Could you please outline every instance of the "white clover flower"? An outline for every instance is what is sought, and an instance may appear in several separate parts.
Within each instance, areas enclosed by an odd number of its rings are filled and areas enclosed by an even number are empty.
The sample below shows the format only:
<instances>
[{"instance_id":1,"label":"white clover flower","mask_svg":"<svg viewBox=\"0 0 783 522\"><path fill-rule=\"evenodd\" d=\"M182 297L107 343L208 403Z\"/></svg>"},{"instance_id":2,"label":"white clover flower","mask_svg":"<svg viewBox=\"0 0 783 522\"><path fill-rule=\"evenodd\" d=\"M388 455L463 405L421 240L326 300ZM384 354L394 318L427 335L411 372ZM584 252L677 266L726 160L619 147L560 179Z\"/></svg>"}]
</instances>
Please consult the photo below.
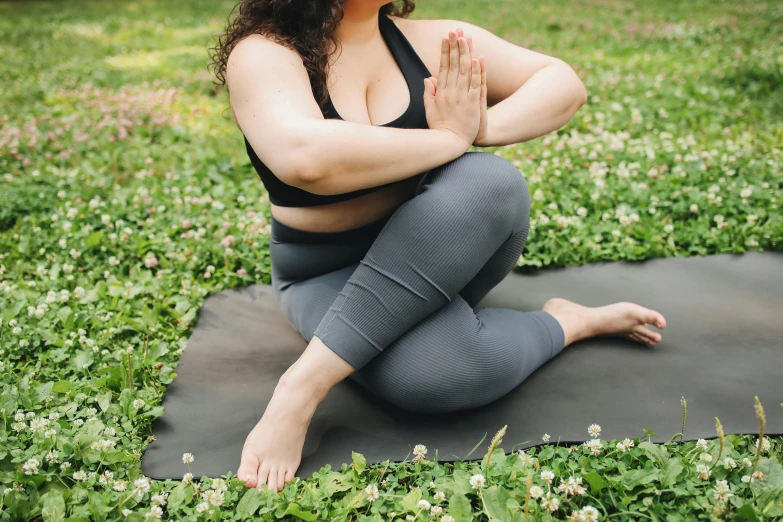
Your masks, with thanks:
<instances>
[{"instance_id":1,"label":"white clover flower","mask_svg":"<svg viewBox=\"0 0 783 522\"><path fill-rule=\"evenodd\" d=\"M443 510L444 509L440 506L432 506L430 511L432 515L436 516L442 514Z\"/></svg>"},{"instance_id":2,"label":"white clover flower","mask_svg":"<svg viewBox=\"0 0 783 522\"><path fill-rule=\"evenodd\" d=\"M723 462L723 464L726 468L733 469L737 467L737 464L735 460L730 457L726 457Z\"/></svg>"},{"instance_id":3,"label":"white clover flower","mask_svg":"<svg viewBox=\"0 0 783 522\"><path fill-rule=\"evenodd\" d=\"M370 502L376 501L379 497L379 490L375 484L370 484L364 488L364 491L367 495Z\"/></svg>"},{"instance_id":4,"label":"white clover flower","mask_svg":"<svg viewBox=\"0 0 783 522\"><path fill-rule=\"evenodd\" d=\"M132 404L133 408L137 409L141 409L145 404L145 402L141 399L135 399Z\"/></svg>"},{"instance_id":5,"label":"white clover flower","mask_svg":"<svg viewBox=\"0 0 783 522\"><path fill-rule=\"evenodd\" d=\"M211 488L218 491L225 491L229 488L228 487L224 479L220 478L215 478L217 479L213 479L211 484Z\"/></svg>"},{"instance_id":6,"label":"white clover flower","mask_svg":"<svg viewBox=\"0 0 783 522\"><path fill-rule=\"evenodd\" d=\"M622 442L618 442L616 446L617 450L623 453L627 451L627 449L626 445Z\"/></svg>"},{"instance_id":7,"label":"white clover flower","mask_svg":"<svg viewBox=\"0 0 783 522\"><path fill-rule=\"evenodd\" d=\"M484 487L486 483L486 480L483 474L474 474L470 479L470 484L473 489L479 489Z\"/></svg>"},{"instance_id":8,"label":"white clover flower","mask_svg":"<svg viewBox=\"0 0 783 522\"><path fill-rule=\"evenodd\" d=\"M700 456L700 460L707 462L712 462L713 458L711 454L707 453L701 453Z\"/></svg>"},{"instance_id":9,"label":"white clover flower","mask_svg":"<svg viewBox=\"0 0 783 522\"><path fill-rule=\"evenodd\" d=\"M534 485L530 487L530 494L532 498L536 499L540 498L543 494L543 490L540 486Z\"/></svg>"},{"instance_id":10,"label":"white clover flower","mask_svg":"<svg viewBox=\"0 0 783 522\"><path fill-rule=\"evenodd\" d=\"M99 477L99 483L103 484L107 484L111 482L113 480L114 474L109 470L105 470Z\"/></svg>"},{"instance_id":11,"label":"white clover flower","mask_svg":"<svg viewBox=\"0 0 783 522\"><path fill-rule=\"evenodd\" d=\"M104 430L104 434L111 437L111 436L115 436L116 432L114 428L110 427L108 427Z\"/></svg>"},{"instance_id":12,"label":"white clover flower","mask_svg":"<svg viewBox=\"0 0 783 522\"><path fill-rule=\"evenodd\" d=\"M757 450L760 444L761 446L761 451L763 452L767 452L770 450L771 446L770 440L766 437L764 437L763 440L756 439L754 446Z\"/></svg>"},{"instance_id":13,"label":"white clover flower","mask_svg":"<svg viewBox=\"0 0 783 522\"><path fill-rule=\"evenodd\" d=\"M745 483L750 483L752 478L750 475L744 475L741 479L742 482Z\"/></svg>"},{"instance_id":14,"label":"white clover flower","mask_svg":"<svg viewBox=\"0 0 783 522\"><path fill-rule=\"evenodd\" d=\"M541 500L541 507L551 512L557 511L559 508L559 498L551 496L551 492L547 492L546 497Z\"/></svg>"},{"instance_id":15,"label":"white clover flower","mask_svg":"<svg viewBox=\"0 0 783 522\"><path fill-rule=\"evenodd\" d=\"M150 490L150 483L149 479L145 477L142 477L134 481L134 484L137 496L141 497L142 495Z\"/></svg>"},{"instance_id":16,"label":"white clover flower","mask_svg":"<svg viewBox=\"0 0 783 522\"><path fill-rule=\"evenodd\" d=\"M422 510L429 510L431 506L431 505L427 500L423 499L422 499L418 501L417 507Z\"/></svg>"},{"instance_id":17,"label":"white clover flower","mask_svg":"<svg viewBox=\"0 0 783 522\"><path fill-rule=\"evenodd\" d=\"M115 481L113 485L113 489L118 492L123 492L127 490L128 483L124 480L117 480L119 481Z\"/></svg>"},{"instance_id":18,"label":"white clover flower","mask_svg":"<svg viewBox=\"0 0 783 522\"><path fill-rule=\"evenodd\" d=\"M121 513L124 517L128 517L132 514L132 510L126 508L121 511Z\"/></svg>"},{"instance_id":19,"label":"white clover flower","mask_svg":"<svg viewBox=\"0 0 783 522\"><path fill-rule=\"evenodd\" d=\"M71 467L71 466L70 462L64 461L60 466L61 471L65 471Z\"/></svg>"},{"instance_id":20,"label":"white clover flower","mask_svg":"<svg viewBox=\"0 0 783 522\"><path fill-rule=\"evenodd\" d=\"M630 449L629 450L635 446L635 444L633 440L628 438L626 438L622 441L626 448Z\"/></svg>"},{"instance_id":21,"label":"white clover flower","mask_svg":"<svg viewBox=\"0 0 783 522\"><path fill-rule=\"evenodd\" d=\"M543 442L548 443L551 439L550 435L546 433L542 436L542 438Z\"/></svg>"},{"instance_id":22,"label":"white clover flower","mask_svg":"<svg viewBox=\"0 0 783 522\"><path fill-rule=\"evenodd\" d=\"M209 508L209 504L206 502L200 502L196 507L197 514L198 513L202 513L206 512Z\"/></svg>"},{"instance_id":23,"label":"white clover flower","mask_svg":"<svg viewBox=\"0 0 783 522\"><path fill-rule=\"evenodd\" d=\"M222 491L213 490L209 490L202 493L202 498L211 505L215 506L219 506L223 504L224 500L224 495Z\"/></svg>"},{"instance_id":24,"label":"white clover flower","mask_svg":"<svg viewBox=\"0 0 783 522\"><path fill-rule=\"evenodd\" d=\"M698 439L696 446L703 451L707 451L708 442L704 439Z\"/></svg>"},{"instance_id":25,"label":"white clover flower","mask_svg":"<svg viewBox=\"0 0 783 522\"><path fill-rule=\"evenodd\" d=\"M536 189L533 195L533 199L537 201L540 201L544 199L544 195L542 191L540 189Z\"/></svg>"},{"instance_id":26,"label":"white clover flower","mask_svg":"<svg viewBox=\"0 0 783 522\"><path fill-rule=\"evenodd\" d=\"M600 454L602 447L602 442L598 439L592 439L584 443L587 448L589 449L592 454L596 456Z\"/></svg>"},{"instance_id":27,"label":"white clover flower","mask_svg":"<svg viewBox=\"0 0 783 522\"><path fill-rule=\"evenodd\" d=\"M414 455L414 460L418 461L424 459L426 455L427 451L427 447L421 444L419 444L414 447L413 451Z\"/></svg>"},{"instance_id":28,"label":"white clover flower","mask_svg":"<svg viewBox=\"0 0 783 522\"><path fill-rule=\"evenodd\" d=\"M193 477L192 473L184 473L182 481L187 485L193 484L192 483L193 479Z\"/></svg>"},{"instance_id":29,"label":"white clover flower","mask_svg":"<svg viewBox=\"0 0 783 522\"><path fill-rule=\"evenodd\" d=\"M429 490L430 489L434 489L436 487L436 483L434 481L430 481L428 485Z\"/></svg>"},{"instance_id":30,"label":"white clover flower","mask_svg":"<svg viewBox=\"0 0 783 522\"><path fill-rule=\"evenodd\" d=\"M711 474L711 471L709 467L703 464L698 464L696 467L696 471L700 480L708 480Z\"/></svg>"},{"instance_id":31,"label":"white clover flower","mask_svg":"<svg viewBox=\"0 0 783 522\"><path fill-rule=\"evenodd\" d=\"M33 475L38 473L39 469L40 462L35 458L29 458L22 466L22 471L27 475Z\"/></svg>"},{"instance_id":32,"label":"white clover flower","mask_svg":"<svg viewBox=\"0 0 783 522\"><path fill-rule=\"evenodd\" d=\"M555 477L555 475L553 471L549 470L546 470L541 472L540 477L541 479L549 484L551 484Z\"/></svg>"},{"instance_id":33,"label":"white clover flower","mask_svg":"<svg viewBox=\"0 0 783 522\"><path fill-rule=\"evenodd\" d=\"M446 496L444 492L443 491L439 491L434 494L434 500L438 501L436 502L441 502L445 500Z\"/></svg>"},{"instance_id":34,"label":"white clover flower","mask_svg":"<svg viewBox=\"0 0 783 522\"><path fill-rule=\"evenodd\" d=\"M597 522L599 519L599 511L595 507L589 506L584 506L578 513L580 521L587 522Z\"/></svg>"},{"instance_id":35,"label":"white clover flower","mask_svg":"<svg viewBox=\"0 0 783 522\"><path fill-rule=\"evenodd\" d=\"M567 481L561 479L561 483L559 487L559 491L567 496L574 495L582 495L586 493L586 489L581 485L582 481L582 477L578 477L570 476Z\"/></svg>"},{"instance_id":36,"label":"white clover flower","mask_svg":"<svg viewBox=\"0 0 783 522\"><path fill-rule=\"evenodd\" d=\"M526 453L523 449L518 451L519 459L520 463L524 466L532 465L535 460L535 458Z\"/></svg>"},{"instance_id":37,"label":"white clover flower","mask_svg":"<svg viewBox=\"0 0 783 522\"><path fill-rule=\"evenodd\" d=\"M183 463L188 464L194 462L194 458L193 454L189 453L184 453L182 457L182 459Z\"/></svg>"},{"instance_id":38,"label":"white clover flower","mask_svg":"<svg viewBox=\"0 0 783 522\"><path fill-rule=\"evenodd\" d=\"M150 507L150 511L145 515L145 518L154 518L159 519L162 517L163 511L161 507L156 505L154 505Z\"/></svg>"},{"instance_id":39,"label":"white clover flower","mask_svg":"<svg viewBox=\"0 0 783 522\"><path fill-rule=\"evenodd\" d=\"M587 216L587 209L584 207L579 207L577 210L577 214L581 217L583 217Z\"/></svg>"},{"instance_id":40,"label":"white clover flower","mask_svg":"<svg viewBox=\"0 0 783 522\"><path fill-rule=\"evenodd\" d=\"M440 522L455 522L455 520L452 516L448 515L443 515L445 516L441 517Z\"/></svg>"},{"instance_id":41,"label":"white clover flower","mask_svg":"<svg viewBox=\"0 0 783 522\"><path fill-rule=\"evenodd\" d=\"M751 467L753 463L752 462L749 458L743 458L742 463L743 467Z\"/></svg>"},{"instance_id":42,"label":"white clover flower","mask_svg":"<svg viewBox=\"0 0 783 522\"><path fill-rule=\"evenodd\" d=\"M588 432L592 437L596 438L600 435L601 429L600 425L596 424L591 424L588 428Z\"/></svg>"},{"instance_id":43,"label":"white clover flower","mask_svg":"<svg viewBox=\"0 0 783 522\"><path fill-rule=\"evenodd\" d=\"M45 459L46 461L51 464L55 464L57 463L59 458L58 453L56 450L51 450L46 454Z\"/></svg>"},{"instance_id":44,"label":"white clover flower","mask_svg":"<svg viewBox=\"0 0 783 522\"><path fill-rule=\"evenodd\" d=\"M767 477L766 476L762 471L758 470L752 474L752 475L753 480L762 480Z\"/></svg>"},{"instance_id":45,"label":"white clover flower","mask_svg":"<svg viewBox=\"0 0 783 522\"><path fill-rule=\"evenodd\" d=\"M151 502L155 505L162 506L166 504L166 500L167 494L165 493L157 493L151 497Z\"/></svg>"},{"instance_id":46,"label":"white clover flower","mask_svg":"<svg viewBox=\"0 0 783 522\"><path fill-rule=\"evenodd\" d=\"M669 224L668 224L664 226L664 231L665 233L669 233L673 232L674 228L673 225Z\"/></svg>"},{"instance_id":47,"label":"white clover flower","mask_svg":"<svg viewBox=\"0 0 783 522\"><path fill-rule=\"evenodd\" d=\"M741 198L747 198L751 196L753 192L753 188L752 186L749 186L744 188L740 191Z\"/></svg>"},{"instance_id":48,"label":"white clover flower","mask_svg":"<svg viewBox=\"0 0 783 522\"><path fill-rule=\"evenodd\" d=\"M72 478L77 481L86 481L88 478L87 473L82 470L78 470L73 473Z\"/></svg>"}]
</instances>

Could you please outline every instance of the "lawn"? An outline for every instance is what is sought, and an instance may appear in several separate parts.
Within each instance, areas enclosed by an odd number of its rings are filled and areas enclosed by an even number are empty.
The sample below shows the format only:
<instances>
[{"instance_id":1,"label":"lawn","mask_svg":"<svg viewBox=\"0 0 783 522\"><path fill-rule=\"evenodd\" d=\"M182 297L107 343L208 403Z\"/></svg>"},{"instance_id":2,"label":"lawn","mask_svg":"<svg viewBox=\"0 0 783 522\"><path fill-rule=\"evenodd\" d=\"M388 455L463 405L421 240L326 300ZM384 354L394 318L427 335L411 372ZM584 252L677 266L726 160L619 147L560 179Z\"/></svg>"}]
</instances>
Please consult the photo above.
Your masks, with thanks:
<instances>
[{"instance_id":1,"label":"lawn","mask_svg":"<svg viewBox=\"0 0 783 522\"><path fill-rule=\"evenodd\" d=\"M683 443L672 434L629 433L626 441L601 440L599 428L590 429L597 442L579 447L545 445L522 452L508 452L513 443L482 444L470 461L445 464L422 458L367 467L359 454L341 470L325 469L276 493L245 491L232 476L149 483L141 474L139 461L203 299L223 289L270 281L268 199L246 156L241 136L231 120L226 93L212 90L206 49L224 24L232 2L200 0L75 1L0 1L0 394L0 520L228 520L254 517L312 520L539 520L773 520L783 517L783 439L730 435ZM529 143L489 150L511 159L526 176L533 196L532 228L520 270L608 261L783 249L783 118L783 4L774 1L714 0L589 1L422 0L413 18L453 18L476 23L515 43L566 59L583 78L591 100L563 130ZM783 404L764 404L768 413Z\"/></svg>"}]
</instances>

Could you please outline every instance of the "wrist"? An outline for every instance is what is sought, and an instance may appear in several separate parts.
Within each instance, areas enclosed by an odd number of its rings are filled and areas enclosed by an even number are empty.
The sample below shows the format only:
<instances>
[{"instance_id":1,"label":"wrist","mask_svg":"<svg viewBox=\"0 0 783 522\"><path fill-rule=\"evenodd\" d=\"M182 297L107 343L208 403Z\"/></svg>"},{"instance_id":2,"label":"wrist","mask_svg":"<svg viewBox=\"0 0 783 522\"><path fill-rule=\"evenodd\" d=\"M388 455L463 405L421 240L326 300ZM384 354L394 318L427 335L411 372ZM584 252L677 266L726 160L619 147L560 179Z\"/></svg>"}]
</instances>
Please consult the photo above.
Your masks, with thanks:
<instances>
[{"instance_id":1,"label":"wrist","mask_svg":"<svg viewBox=\"0 0 783 522\"><path fill-rule=\"evenodd\" d=\"M457 133L447 128L440 128L442 129L437 129L443 137L446 142L447 150L453 151L454 156L457 157L461 155L471 147L471 143Z\"/></svg>"}]
</instances>

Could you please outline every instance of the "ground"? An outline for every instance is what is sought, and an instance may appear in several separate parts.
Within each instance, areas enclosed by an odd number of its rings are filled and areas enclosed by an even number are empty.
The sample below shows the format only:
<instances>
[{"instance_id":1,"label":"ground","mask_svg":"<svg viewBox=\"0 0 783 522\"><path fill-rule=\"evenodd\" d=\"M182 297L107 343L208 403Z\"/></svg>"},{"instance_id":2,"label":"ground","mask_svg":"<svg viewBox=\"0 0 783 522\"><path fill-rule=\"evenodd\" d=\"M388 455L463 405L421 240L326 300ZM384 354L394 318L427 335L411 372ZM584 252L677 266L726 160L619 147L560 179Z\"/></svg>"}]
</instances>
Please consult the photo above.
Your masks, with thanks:
<instances>
[{"instance_id":1,"label":"ground","mask_svg":"<svg viewBox=\"0 0 783 522\"><path fill-rule=\"evenodd\" d=\"M441 465L424 458L415 463L366 466L360 454L342 470L323 470L315 477L290 485L279 495L246 491L233 479L151 482L142 479L139 460L201 303L207 295L226 288L269 281L268 200L247 159L224 92L213 92L206 50L226 19L232 2L207 0L113 2L74 0L67 2L0 2L0 431L0 520L140 520L150 516L184 520L252 517L378 520L395 517L519 520L526 513L536 519L598 516L615 520L707 520L716 508L750 521L783 517L783 473L780 438L767 438L757 456L755 437L728 436L702 443L648 444L668 441L673 434L628 433L629 442L601 441L574 450L546 445L521 454L496 449L488 461ZM516 43L562 58L575 67L590 93L589 102L566 128L541 140L489 150L512 160L525 175L533 194L532 227L521 270L615 260L780 249L783 236L781 153L783 146L783 4L738 0L566 1L420 0L414 18L448 18L472 22ZM538 488L559 500L537 498Z\"/></svg>"}]
</instances>

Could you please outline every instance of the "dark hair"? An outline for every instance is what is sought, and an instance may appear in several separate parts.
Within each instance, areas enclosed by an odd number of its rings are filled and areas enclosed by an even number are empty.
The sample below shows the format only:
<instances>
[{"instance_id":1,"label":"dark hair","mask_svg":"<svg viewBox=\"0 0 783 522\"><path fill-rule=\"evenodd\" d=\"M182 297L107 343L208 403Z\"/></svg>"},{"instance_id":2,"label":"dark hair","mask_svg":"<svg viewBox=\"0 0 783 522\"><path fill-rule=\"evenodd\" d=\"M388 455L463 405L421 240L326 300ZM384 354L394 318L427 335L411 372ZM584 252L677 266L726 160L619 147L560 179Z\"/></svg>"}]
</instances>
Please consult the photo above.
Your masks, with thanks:
<instances>
[{"instance_id":1,"label":"dark hair","mask_svg":"<svg viewBox=\"0 0 783 522\"><path fill-rule=\"evenodd\" d=\"M217 90L226 84L225 72L229 55L240 40L252 34L263 34L299 53L309 76L314 96L321 107L327 100L327 74L331 44L338 45L334 33L344 14L345 0L241 0L234 7L229 15L226 29L218 38L216 46L209 49ZM391 1L380 8L381 13L405 18L415 9L414 0L401 0L399 8ZM238 10L238 14L232 20L232 15Z\"/></svg>"}]
</instances>

